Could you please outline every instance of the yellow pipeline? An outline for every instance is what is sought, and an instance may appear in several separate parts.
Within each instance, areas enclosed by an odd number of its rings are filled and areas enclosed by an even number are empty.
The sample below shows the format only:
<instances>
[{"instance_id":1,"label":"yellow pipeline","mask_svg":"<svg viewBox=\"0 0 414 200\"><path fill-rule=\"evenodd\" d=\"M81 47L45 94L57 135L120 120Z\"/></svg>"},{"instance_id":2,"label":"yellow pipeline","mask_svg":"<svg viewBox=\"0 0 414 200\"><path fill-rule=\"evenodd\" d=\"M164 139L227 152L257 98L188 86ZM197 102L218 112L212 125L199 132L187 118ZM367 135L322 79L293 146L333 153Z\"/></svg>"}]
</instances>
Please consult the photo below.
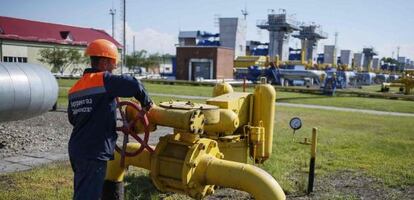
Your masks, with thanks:
<instances>
[{"instance_id":1,"label":"yellow pipeline","mask_svg":"<svg viewBox=\"0 0 414 200\"><path fill-rule=\"evenodd\" d=\"M108 180L116 182L122 182L124 178L125 170L124 168L121 168L120 162L121 158L120 154L116 151L115 150L114 156L114 160L108 161L107 163L107 167L106 176L105 180ZM150 170L151 166L151 153L146 149L144 149L141 153L136 156L132 157L125 156L125 167L127 167L131 165L133 166ZM131 152L135 151L140 148L140 144L138 143L128 143L127 146L127 152Z\"/></svg>"},{"instance_id":2,"label":"yellow pipeline","mask_svg":"<svg viewBox=\"0 0 414 200\"><path fill-rule=\"evenodd\" d=\"M180 181L176 181L176 185L175 190L165 187L158 188L159 185L156 184L157 188L166 191L185 192L177 188L187 188L185 191L189 194L194 191L192 189L203 188L209 185L214 185L242 190L247 192L253 195L256 200L285 200L285 194L280 186L273 177L263 170L257 167L248 164L244 164L236 162L223 160L207 154L202 154L192 162L194 169L188 167L188 164L183 163L183 169L191 170L192 172L188 174L189 183ZM155 170L156 168L151 168L151 162L154 162L158 157L145 150L141 153L134 157L126 157L125 162L125 167L130 166L134 166L150 170ZM115 159L112 161L108 161L107 173L105 179L116 182L122 182L124 177L125 169L120 167L120 154L115 151ZM133 144L129 143L127 146L127 151L133 151L138 149L140 145L135 143ZM208 191L204 191L203 194L211 194L213 190L206 187ZM160 172L151 171L151 174L159 174ZM201 198L205 195L198 194L202 196L196 196L197 198ZM174 151L174 147L173 149L166 149L166 151ZM161 181L159 180L153 180L154 183ZM157 176L152 176L153 179L157 179ZM188 155L184 157L189 157Z\"/></svg>"},{"instance_id":3,"label":"yellow pipeline","mask_svg":"<svg viewBox=\"0 0 414 200\"><path fill-rule=\"evenodd\" d=\"M211 156L205 156L200 162L200 167L205 168L205 172L197 174L204 176L206 184L211 185L215 185L232 188L240 190L245 191L253 195L256 200L282 200L286 198L284 192L280 186L273 177L263 170L259 168L252 165L218 159Z\"/></svg>"},{"instance_id":4,"label":"yellow pipeline","mask_svg":"<svg viewBox=\"0 0 414 200\"><path fill-rule=\"evenodd\" d=\"M170 127L181 130L193 133L197 133L202 130L204 125L204 121L205 117L203 113L198 110L175 109L171 109L163 108L159 106L154 106L147 115L150 123L150 131L155 130L155 125L158 125ZM137 114L137 112L129 107L127 109L127 119L134 119ZM135 132L141 133L143 132L143 128L141 123L137 123L135 128Z\"/></svg>"}]
</instances>

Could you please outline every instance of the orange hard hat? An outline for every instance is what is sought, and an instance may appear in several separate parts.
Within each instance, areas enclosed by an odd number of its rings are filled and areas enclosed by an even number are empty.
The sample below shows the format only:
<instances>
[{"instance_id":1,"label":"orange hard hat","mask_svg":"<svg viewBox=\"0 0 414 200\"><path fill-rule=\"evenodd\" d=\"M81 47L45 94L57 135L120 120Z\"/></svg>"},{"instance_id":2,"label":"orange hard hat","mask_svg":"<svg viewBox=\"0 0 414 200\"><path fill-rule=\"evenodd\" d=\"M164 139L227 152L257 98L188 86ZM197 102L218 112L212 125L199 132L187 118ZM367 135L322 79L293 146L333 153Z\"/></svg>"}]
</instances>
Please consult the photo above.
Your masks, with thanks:
<instances>
[{"instance_id":1,"label":"orange hard hat","mask_svg":"<svg viewBox=\"0 0 414 200\"><path fill-rule=\"evenodd\" d=\"M103 39L99 39L92 41L87 47L85 54L85 55L90 56L105 57L117 60L118 56L118 50L116 46L111 42L107 40Z\"/></svg>"}]
</instances>

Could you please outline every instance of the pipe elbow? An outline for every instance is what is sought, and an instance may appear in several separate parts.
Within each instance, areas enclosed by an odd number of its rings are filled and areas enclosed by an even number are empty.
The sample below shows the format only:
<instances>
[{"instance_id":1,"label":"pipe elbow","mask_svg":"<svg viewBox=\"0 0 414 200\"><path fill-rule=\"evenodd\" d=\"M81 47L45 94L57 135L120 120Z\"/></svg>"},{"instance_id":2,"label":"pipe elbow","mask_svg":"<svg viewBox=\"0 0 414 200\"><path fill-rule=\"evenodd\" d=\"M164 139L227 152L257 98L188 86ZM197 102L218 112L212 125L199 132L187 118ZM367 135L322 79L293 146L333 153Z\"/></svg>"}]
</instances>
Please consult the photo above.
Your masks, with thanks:
<instances>
[{"instance_id":1,"label":"pipe elbow","mask_svg":"<svg viewBox=\"0 0 414 200\"><path fill-rule=\"evenodd\" d=\"M287 199L282 189L275 179L269 174L265 171L255 166L229 161L219 159L210 157L206 161L206 165L205 180L207 184L216 185L232 188L240 190L245 191L253 195L255 199L260 200L266 200L270 199L277 200L282 200Z\"/></svg>"},{"instance_id":2,"label":"pipe elbow","mask_svg":"<svg viewBox=\"0 0 414 200\"><path fill-rule=\"evenodd\" d=\"M107 167L105 180L108 180L116 182L122 182L124 178L125 173L125 169L129 166L133 166L145 169L150 170L151 166L151 152L150 152L146 149L144 149L141 153L136 156L132 157L125 156L125 164L124 169L121 165L121 156L119 152L115 151L114 154L114 159L107 162ZM128 143L127 146L127 152L131 152L135 151L139 149L141 145L138 143Z\"/></svg>"}]
</instances>

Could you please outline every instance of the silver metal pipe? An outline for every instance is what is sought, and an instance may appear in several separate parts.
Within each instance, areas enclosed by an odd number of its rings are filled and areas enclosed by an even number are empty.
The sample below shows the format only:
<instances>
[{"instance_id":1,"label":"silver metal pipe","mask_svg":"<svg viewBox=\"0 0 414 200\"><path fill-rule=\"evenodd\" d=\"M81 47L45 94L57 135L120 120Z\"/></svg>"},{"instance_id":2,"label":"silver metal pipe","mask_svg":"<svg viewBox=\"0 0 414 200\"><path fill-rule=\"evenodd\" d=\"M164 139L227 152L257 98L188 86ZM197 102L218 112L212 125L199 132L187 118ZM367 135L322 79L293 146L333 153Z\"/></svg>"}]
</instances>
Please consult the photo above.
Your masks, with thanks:
<instances>
[{"instance_id":1,"label":"silver metal pipe","mask_svg":"<svg viewBox=\"0 0 414 200\"><path fill-rule=\"evenodd\" d=\"M56 80L49 70L40 65L24 63L10 63L0 62L0 122L1 122L25 119L39 115L50 110L57 101L58 93L58 85Z\"/></svg>"}]
</instances>

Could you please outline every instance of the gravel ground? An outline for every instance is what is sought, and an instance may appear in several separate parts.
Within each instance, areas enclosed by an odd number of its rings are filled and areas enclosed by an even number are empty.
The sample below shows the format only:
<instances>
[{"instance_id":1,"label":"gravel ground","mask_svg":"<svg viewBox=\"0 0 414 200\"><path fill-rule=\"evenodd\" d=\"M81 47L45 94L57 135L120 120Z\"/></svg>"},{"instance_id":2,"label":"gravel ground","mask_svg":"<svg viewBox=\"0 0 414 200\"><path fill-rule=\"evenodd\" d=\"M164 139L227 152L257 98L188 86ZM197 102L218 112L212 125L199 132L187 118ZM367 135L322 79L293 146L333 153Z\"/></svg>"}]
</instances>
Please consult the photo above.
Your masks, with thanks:
<instances>
[{"instance_id":1,"label":"gravel ground","mask_svg":"<svg viewBox=\"0 0 414 200\"><path fill-rule=\"evenodd\" d=\"M44 114L30 119L11 122L4 122L0 123L0 158L8 157L18 155L25 153L44 152L62 152L67 151L67 144L72 128L67 119L67 114L64 112L48 112Z\"/></svg>"},{"instance_id":2,"label":"gravel ground","mask_svg":"<svg viewBox=\"0 0 414 200\"><path fill-rule=\"evenodd\" d=\"M0 159L2 158L19 155L26 153L45 152L67 152L67 145L72 130L72 126L68 121L66 112L60 111L55 112L48 112L42 115L30 119L11 122L6 122L0 123ZM158 127L156 131L152 133L149 142L150 146L158 143L158 138L163 135L173 132L173 129L165 127ZM118 137L118 143L122 138L123 137ZM130 137L130 141L134 141L134 139Z\"/></svg>"}]
</instances>

